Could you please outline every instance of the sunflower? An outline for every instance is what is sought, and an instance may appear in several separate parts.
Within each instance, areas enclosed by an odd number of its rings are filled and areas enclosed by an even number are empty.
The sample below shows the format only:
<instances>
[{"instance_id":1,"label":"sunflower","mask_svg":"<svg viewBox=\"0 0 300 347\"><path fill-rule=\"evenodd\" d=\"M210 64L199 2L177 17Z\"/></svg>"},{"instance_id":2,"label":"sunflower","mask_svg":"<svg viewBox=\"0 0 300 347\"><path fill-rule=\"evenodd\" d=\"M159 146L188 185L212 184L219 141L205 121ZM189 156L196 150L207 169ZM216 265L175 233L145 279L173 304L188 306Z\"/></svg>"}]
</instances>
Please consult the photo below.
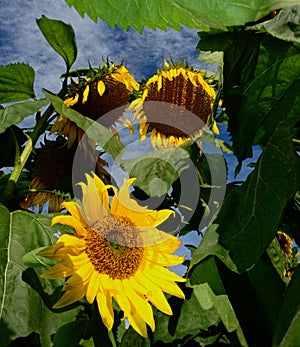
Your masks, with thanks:
<instances>
[{"instance_id":1,"label":"sunflower","mask_svg":"<svg viewBox=\"0 0 300 347\"><path fill-rule=\"evenodd\" d=\"M19 203L20 206L25 209L29 209L38 206L39 213L41 213L46 203L48 203L48 212L57 212L61 210L61 205L65 199L69 196L70 190L66 190L70 185L72 174L73 163L76 147L75 145L70 148L67 148L65 138L59 137L54 141L46 141L39 150L35 164L34 170L35 174L29 186L29 192L23 197ZM103 168L109 164L99 156L96 158L95 171L102 180L106 182L110 182L110 174Z\"/></svg>"},{"instance_id":2,"label":"sunflower","mask_svg":"<svg viewBox=\"0 0 300 347\"><path fill-rule=\"evenodd\" d=\"M92 119L96 120L107 113L111 111L127 104L129 99L129 95L135 90L139 90L139 85L128 71L124 65L109 64L105 63L103 68L96 71L90 70L89 77L85 78L80 78L78 82L72 84L69 88L69 96L63 101L67 106ZM70 147L77 138L79 143L83 136L84 131L76 126L76 124L68 119L63 115L59 115L51 129L50 134L56 133L68 138L68 146ZM117 121L126 126L131 131L131 127L120 111L111 114L110 119L103 124L115 131L113 124Z\"/></svg>"},{"instance_id":3,"label":"sunflower","mask_svg":"<svg viewBox=\"0 0 300 347\"><path fill-rule=\"evenodd\" d=\"M277 232L276 236L279 242L281 248L285 254L286 255L290 255L292 252L293 242L289 235L281 231L277 231Z\"/></svg>"},{"instance_id":4,"label":"sunflower","mask_svg":"<svg viewBox=\"0 0 300 347\"><path fill-rule=\"evenodd\" d=\"M139 119L140 121L139 125L140 139L144 140L148 131L151 128L151 142L154 148L176 146L190 139L191 134L197 136L201 134L201 129L187 118L184 110L188 110L194 114L206 124L211 113L214 100L216 96L215 90L206 81L202 72L179 62L175 65L171 62L170 64L165 61L164 68L161 69L144 84L144 89L140 97L136 99L131 103L130 108L135 111L135 115L134 120ZM169 103L170 107L161 109L162 103L144 103L147 101L155 101ZM213 130L219 132L214 122ZM156 118L159 122L154 122Z\"/></svg>"},{"instance_id":5,"label":"sunflower","mask_svg":"<svg viewBox=\"0 0 300 347\"><path fill-rule=\"evenodd\" d=\"M116 302L133 328L142 336L147 337L147 324L154 331L155 325L151 303L166 314L171 315L172 311L163 291L184 299L184 294L175 281L182 282L186 281L166 267L181 264L185 258L172 254L177 250L181 243L176 237L159 230L157 226L166 220L174 212L168 209L157 211L139 206L136 201L131 198L129 192L130 186L136 179L125 179L122 187L118 190L114 187L105 185L96 175L92 176L86 175L88 184L80 183L83 195L81 206L74 202L65 202L63 205L71 215L61 215L53 218L52 225L58 223L69 225L75 229L74 234L63 234L53 246L49 246L38 254L55 260L59 262L40 276L45 278L54 279L69 277L63 288L64 293L54 307L59 308L73 303L85 297L88 302L93 303L96 299L103 322L110 331L114 322L114 313L112 303L112 298ZM114 196L109 204L108 188L114 189Z\"/></svg>"}]
</instances>

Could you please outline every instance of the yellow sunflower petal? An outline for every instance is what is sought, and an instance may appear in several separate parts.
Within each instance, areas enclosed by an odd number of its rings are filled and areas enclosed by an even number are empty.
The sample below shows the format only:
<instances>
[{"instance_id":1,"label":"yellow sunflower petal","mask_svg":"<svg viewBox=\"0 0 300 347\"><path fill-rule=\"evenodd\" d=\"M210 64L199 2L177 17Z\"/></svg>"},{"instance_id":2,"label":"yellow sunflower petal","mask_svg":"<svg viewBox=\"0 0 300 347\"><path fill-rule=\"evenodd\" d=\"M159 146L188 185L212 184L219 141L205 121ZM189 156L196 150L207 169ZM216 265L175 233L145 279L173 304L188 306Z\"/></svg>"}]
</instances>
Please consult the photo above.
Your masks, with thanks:
<instances>
[{"instance_id":1,"label":"yellow sunflower petal","mask_svg":"<svg viewBox=\"0 0 300 347\"><path fill-rule=\"evenodd\" d=\"M93 302L95 298L98 293L101 279L100 275L97 271L93 271L89 282L87 286L86 298L87 300L90 304L93 303Z\"/></svg>"},{"instance_id":2,"label":"yellow sunflower petal","mask_svg":"<svg viewBox=\"0 0 300 347\"><path fill-rule=\"evenodd\" d=\"M212 127L212 131L216 134L219 135L220 133L220 132L218 128L216 121L214 120Z\"/></svg>"},{"instance_id":3,"label":"yellow sunflower petal","mask_svg":"<svg viewBox=\"0 0 300 347\"><path fill-rule=\"evenodd\" d=\"M104 289L104 290L111 291L113 287L113 282L111 278L107 275L102 275L101 278L101 283Z\"/></svg>"},{"instance_id":4,"label":"yellow sunflower petal","mask_svg":"<svg viewBox=\"0 0 300 347\"><path fill-rule=\"evenodd\" d=\"M105 85L103 81L101 80L99 80L97 86L97 90L100 96L102 96L104 94L105 90Z\"/></svg>"},{"instance_id":5,"label":"yellow sunflower petal","mask_svg":"<svg viewBox=\"0 0 300 347\"><path fill-rule=\"evenodd\" d=\"M38 255L49 258L50 259L60 260L66 255L77 255L81 253L85 247L85 243L84 240L80 239L73 235L69 234L63 234L57 241L55 245L50 246L46 247L38 253Z\"/></svg>"},{"instance_id":6,"label":"yellow sunflower petal","mask_svg":"<svg viewBox=\"0 0 300 347\"><path fill-rule=\"evenodd\" d=\"M145 272L145 276L151 281L155 283L157 285L165 292L177 297L184 299L185 297L184 293L182 291L178 285L174 282L172 281L168 281L162 278L163 277L158 277L154 276L151 272Z\"/></svg>"},{"instance_id":7,"label":"yellow sunflower petal","mask_svg":"<svg viewBox=\"0 0 300 347\"><path fill-rule=\"evenodd\" d=\"M111 214L116 217L129 219L135 226L140 227L156 226L160 224L166 220L170 215L174 213L172 210L166 210L168 209L158 211L154 210L149 210L145 207L140 206L136 201L130 198L129 190L130 186L135 180L134 178L130 179L124 179L124 182L118 193L116 190L116 193L112 200L111 207Z\"/></svg>"},{"instance_id":8,"label":"yellow sunflower petal","mask_svg":"<svg viewBox=\"0 0 300 347\"><path fill-rule=\"evenodd\" d=\"M146 325L144 320L137 311L136 312L128 316L128 320L131 325L139 334L145 338L147 338L147 330Z\"/></svg>"},{"instance_id":9,"label":"yellow sunflower petal","mask_svg":"<svg viewBox=\"0 0 300 347\"><path fill-rule=\"evenodd\" d=\"M79 96L78 92L77 94L76 92L75 96L72 97L65 100L64 101L65 104L70 107L71 106L75 105L78 102Z\"/></svg>"},{"instance_id":10,"label":"yellow sunflower petal","mask_svg":"<svg viewBox=\"0 0 300 347\"><path fill-rule=\"evenodd\" d=\"M86 224L83 216L83 212L80 206L75 202L65 202L61 205L66 208L69 213L82 224L85 226L86 226Z\"/></svg>"},{"instance_id":11,"label":"yellow sunflower petal","mask_svg":"<svg viewBox=\"0 0 300 347\"><path fill-rule=\"evenodd\" d=\"M82 104L85 104L88 98L89 92L89 85L87 85L83 93Z\"/></svg>"},{"instance_id":12,"label":"yellow sunflower petal","mask_svg":"<svg viewBox=\"0 0 300 347\"><path fill-rule=\"evenodd\" d=\"M101 204L103 207L104 208L103 215L106 215L108 210L109 200L107 189L108 188L99 177L95 174L93 174L94 182L98 196L99 199Z\"/></svg>"},{"instance_id":13,"label":"yellow sunflower petal","mask_svg":"<svg viewBox=\"0 0 300 347\"><path fill-rule=\"evenodd\" d=\"M124 280L123 283L125 292L128 297L132 307L133 307L150 327L153 332L155 329L155 323L154 321L152 308L147 299L143 296L138 294L136 291L132 280Z\"/></svg>"},{"instance_id":14,"label":"yellow sunflower petal","mask_svg":"<svg viewBox=\"0 0 300 347\"><path fill-rule=\"evenodd\" d=\"M145 253L145 258L146 258L151 262L164 266L173 266L184 263L183 262L185 257L183 256L179 256L172 254L170 254L154 251L150 248L152 247L147 247L147 249Z\"/></svg>"},{"instance_id":15,"label":"yellow sunflower petal","mask_svg":"<svg viewBox=\"0 0 300 347\"><path fill-rule=\"evenodd\" d=\"M114 312L112 306L112 300L110 295L109 292L104 290L105 291L99 291L97 295L97 298L98 308L104 324L107 328L109 330L111 330L114 322Z\"/></svg>"},{"instance_id":16,"label":"yellow sunflower petal","mask_svg":"<svg viewBox=\"0 0 300 347\"><path fill-rule=\"evenodd\" d=\"M83 207L84 214L88 224L93 225L99 220L105 217L108 213L105 207L99 197L94 180L90 175L86 175L87 183L88 184L80 183L82 189L83 195L82 199Z\"/></svg>"},{"instance_id":17,"label":"yellow sunflower petal","mask_svg":"<svg viewBox=\"0 0 300 347\"><path fill-rule=\"evenodd\" d=\"M157 278L160 278L167 281L178 282L186 282L186 279L181 277L174 272L166 268L165 267L150 263L147 262L146 265L146 269L145 273L149 274L150 272L151 276L153 276Z\"/></svg>"},{"instance_id":18,"label":"yellow sunflower petal","mask_svg":"<svg viewBox=\"0 0 300 347\"><path fill-rule=\"evenodd\" d=\"M64 265L60 263L58 263L47 270L42 274L40 276L41 278L54 279L64 278L70 276L74 273L74 269L72 267Z\"/></svg>"},{"instance_id":19,"label":"yellow sunflower petal","mask_svg":"<svg viewBox=\"0 0 300 347\"><path fill-rule=\"evenodd\" d=\"M150 280L140 271L138 271L135 276L135 280L142 286L143 286L148 289L147 298L151 303L159 309L159 310L168 315L172 315L172 310L160 287L158 286Z\"/></svg>"},{"instance_id":20,"label":"yellow sunflower petal","mask_svg":"<svg viewBox=\"0 0 300 347\"><path fill-rule=\"evenodd\" d=\"M76 302L77 301L83 298L85 294L85 288L84 286L80 286L76 289L78 290L73 290L65 292L64 294L57 302L53 307L54 308L61 308Z\"/></svg>"},{"instance_id":21,"label":"yellow sunflower petal","mask_svg":"<svg viewBox=\"0 0 300 347\"><path fill-rule=\"evenodd\" d=\"M168 237L164 237L162 241L160 243L153 245L151 245L151 249L154 251L166 253L172 253L174 252L181 246L182 242L176 237L172 235L168 234L167 233Z\"/></svg>"},{"instance_id":22,"label":"yellow sunflower petal","mask_svg":"<svg viewBox=\"0 0 300 347\"><path fill-rule=\"evenodd\" d=\"M81 222L72 216L66 215L61 215L54 217L51 224L53 227L53 225L58 223L67 225L73 227L75 230L77 235L80 236L84 236L86 235L86 231L84 227Z\"/></svg>"}]
</instances>

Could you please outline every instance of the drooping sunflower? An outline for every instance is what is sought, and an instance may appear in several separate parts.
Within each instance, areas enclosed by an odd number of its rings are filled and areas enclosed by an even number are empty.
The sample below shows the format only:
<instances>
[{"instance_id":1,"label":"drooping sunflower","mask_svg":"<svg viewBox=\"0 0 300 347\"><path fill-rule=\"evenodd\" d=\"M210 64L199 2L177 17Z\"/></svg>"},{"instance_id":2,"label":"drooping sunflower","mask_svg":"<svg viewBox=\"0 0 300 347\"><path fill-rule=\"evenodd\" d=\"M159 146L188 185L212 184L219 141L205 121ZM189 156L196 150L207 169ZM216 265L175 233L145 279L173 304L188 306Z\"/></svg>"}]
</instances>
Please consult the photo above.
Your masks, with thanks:
<instances>
[{"instance_id":1,"label":"drooping sunflower","mask_svg":"<svg viewBox=\"0 0 300 347\"><path fill-rule=\"evenodd\" d=\"M140 139L144 140L149 129L151 132L151 142L154 148L176 146L190 139L191 135L196 136L200 135L201 129L187 118L184 110L188 110L194 114L206 124L211 113L216 94L214 89L205 79L203 73L199 70L194 70L193 67L189 67L179 61L176 65L172 62L168 63L165 61L163 68L158 70L144 85L144 89L141 96L131 103L130 108L135 111L135 115L134 120L139 119L139 125ZM162 103L157 103L157 107L153 101L167 103L180 107L174 107L162 108ZM219 132L214 121L213 130ZM157 118L159 122L150 121ZM147 103L147 101L152 101L152 103Z\"/></svg>"},{"instance_id":2,"label":"drooping sunflower","mask_svg":"<svg viewBox=\"0 0 300 347\"><path fill-rule=\"evenodd\" d=\"M29 192L20 200L19 205L24 209L29 209L38 206L39 213L41 213L46 203L48 203L48 212L57 212L61 210L61 205L70 192L67 188L71 185L73 161L75 153L76 147L75 145L69 148L66 145L66 140L59 136L55 141L48 141L46 140L39 150L35 163L34 172L34 176L29 186ZM96 159L95 171L100 178L107 183L111 182L109 173L105 170L104 166L107 166L107 162L99 156Z\"/></svg>"},{"instance_id":3,"label":"drooping sunflower","mask_svg":"<svg viewBox=\"0 0 300 347\"><path fill-rule=\"evenodd\" d=\"M70 85L69 90L69 96L63 101L67 106L92 119L96 120L107 113L113 110L126 105L132 92L139 89L139 85L123 64L120 65L105 63L103 68L95 70L91 68L87 78L79 78L79 81ZM70 147L77 138L79 143L84 133L84 131L73 122L68 119L63 115L59 115L51 129L50 134L56 133L68 138L68 146ZM116 121L120 122L131 130L131 125L123 116L119 109L118 112L111 113L109 119L105 119L102 124L110 128L114 131L113 125Z\"/></svg>"},{"instance_id":4,"label":"drooping sunflower","mask_svg":"<svg viewBox=\"0 0 300 347\"><path fill-rule=\"evenodd\" d=\"M54 307L59 308L73 303L85 297L88 302L93 303L96 299L102 319L108 330L112 329L114 318L112 299L114 299L134 329L143 336L147 336L147 323L154 332L155 326L151 303L166 314L171 315L172 311L163 291L184 299L184 294L175 281L183 282L186 280L165 267L181 264L185 258L172 254L177 250L181 243L176 237L160 230L156 227L167 219L173 212L167 209L158 211L139 206L130 196L129 189L135 179L124 179L124 183L118 191L115 187L105 185L96 175L92 176L87 175L87 184L80 183L83 192L82 206L74 202L65 202L63 205L71 215L61 215L53 218L52 225L58 223L69 225L75 229L74 234L63 234L54 245L44 249L39 255L57 260L57 264L41 275L45 278L54 279L69 277L62 288L65 292ZM113 188L115 194L109 204L108 188Z\"/></svg>"}]
</instances>

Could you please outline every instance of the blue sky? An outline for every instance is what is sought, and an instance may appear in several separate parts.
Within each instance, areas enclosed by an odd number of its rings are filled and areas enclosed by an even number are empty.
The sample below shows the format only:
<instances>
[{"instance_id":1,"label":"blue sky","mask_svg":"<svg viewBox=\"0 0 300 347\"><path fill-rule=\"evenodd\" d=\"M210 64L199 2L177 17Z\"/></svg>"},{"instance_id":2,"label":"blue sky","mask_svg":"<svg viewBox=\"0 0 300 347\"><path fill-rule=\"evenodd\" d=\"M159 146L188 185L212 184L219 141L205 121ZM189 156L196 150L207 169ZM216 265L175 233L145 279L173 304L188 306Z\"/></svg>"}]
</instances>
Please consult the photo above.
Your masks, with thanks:
<instances>
[{"instance_id":1,"label":"blue sky","mask_svg":"<svg viewBox=\"0 0 300 347\"><path fill-rule=\"evenodd\" d=\"M162 66L164 57L168 58L172 56L175 61L180 57L186 59L189 64L199 68L201 64L198 59L199 53L196 49L198 41L197 31L183 27L180 32L171 29L166 32L159 30L155 31L145 28L141 35L131 29L127 32L117 27L113 29L104 22L100 20L96 23L86 16L82 18L73 7L69 7L64 0L51 1L47 0L1 0L0 25L0 44L1 50L0 65L6 65L12 62L24 62L32 66L36 72L36 79L35 90L38 96L42 96L41 88L44 87L54 92L58 91L60 87L59 77L64 71L65 66L61 57L51 49L41 33L36 23L36 19L44 15L52 19L61 20L72 25L76 35L78 50L78 57L73 67L87 67L88 61L96 67L102 62L102 56L107 57L119 63L124 57L126 66L133 74L137 81L144 77L150 77L156 70Z\"/></svg>"}]
</instances>

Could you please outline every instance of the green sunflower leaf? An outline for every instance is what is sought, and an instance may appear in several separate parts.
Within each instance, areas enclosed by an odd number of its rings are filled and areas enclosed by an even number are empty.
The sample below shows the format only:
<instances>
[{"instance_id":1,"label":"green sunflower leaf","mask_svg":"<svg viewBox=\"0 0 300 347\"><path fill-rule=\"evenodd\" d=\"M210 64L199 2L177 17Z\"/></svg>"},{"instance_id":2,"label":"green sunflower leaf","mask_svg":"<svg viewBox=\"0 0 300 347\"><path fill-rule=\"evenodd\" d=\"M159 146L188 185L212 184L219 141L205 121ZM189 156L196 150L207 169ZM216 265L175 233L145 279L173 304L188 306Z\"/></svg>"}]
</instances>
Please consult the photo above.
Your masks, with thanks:
<instances>
[{"instance_id":1,"label":"green sunflower leaf","mask_svg":"<svg viewBox=\"0 0 300 347\"><path fill-rule=\"evenodd\" d=\"M136 186L142 190L149 196L155 196L159 197L167 193L171 186L180 176L183 171L189 169L193 164L191 160L191 156L193 149L193 141L189 141L182 145L175 148L167 148L159 149L136 158L122 160L120 164L128 172L130 177L137 178L133 185Z\"/></svg>"},{"instance_id":2,"label":"green sunflower leaf","mask_svg":"<svg viewBox=\"0 0 300 347\"><path fill-rule=\"evenodd\" d=\"M87 329L88 324L88 320L81 319L73 322L68 323L60 327L56 333L53 340L53 347L66 347L64 346L73 347L78 347L80 341L85 334Z\"/></svg>"},{"instance_id":3,"label":"green sunflower leaf","mask_svg":"<svg viewBox=\"0 0 300 347\"><path fill-rule=\"evenodd\" d=\"M6 103L19 101L24 100L30 98L35 98L35 94L33 88L35 73L34 69L30 65L22 63L17 63L4 66L0 66L0 103Z\"/></svg>"},{"instance_id":4,"label":"green sunflower leaf","mask_svg":"<svg viewBox=\"0 0 300 347\"><path fill-rule=\"evenodd\" d=\"M68 71L75 61L77 56L77 48L74 30L71 25L65 23L59 20L55 20L47 18L46 16L42 16L42 18L36 20L39 27L44 36L50 45L64 60L67 66Z\"/></svg>"},{"instance_id":5,"label":"green sunflower leaf","mask_svg":"<svg viewBox=\"0 0 300 347\"><path fill-rule=\"evenodd\" d=\"M12 125L12 126L8 128L2 133L0 133L0 168L5 167L5 166L10 167L14 166L15 163L16 145L20 147L24 144L27 139L25 135L20 128L14 125Z\"/></svg>"},{"instance_id":6,"label":"green sunflower leaf","mask_svg":"<svg viewBox=\"0 0 300 347\"><path fill-rule=\"evenodd\" d=\"M267 15L275 9L292 6L298 4L298 0L254 0L250 4L248 0L240 0L236 1L228 0L204 0L199 3L198 1L180 0L152 0L146 2L142 0L115 0L111 1L107 0L102 1L92 0L66 0L69 6L74 6L81 16L88 14L95 22L100 18L113 27L118 26L126 30L131 27L140 33L145 26L154 29L158 28L165 30L170 27L180 31L180 24L193 28L204 30L212 28L224 30L228 27L233 26L239 26L251 21L256 21Z\"/></svg>"},{"instance_id":7,"label":"green sunflower leaf","mask_svg":"<svg viewBox=\"0 0 300 347\"><path fill-rule=\"evenodd\" d=\"M300 21L300 6L294 6L296 7L282 9L273 19L256 26L255 28L259 28L263 31L267 31L269 33L273 36L278 38L278 39L300 43L300 33L299 29Z\"/></svg>"},{"instance_id":8,"label":"green sunflower leaf","mask_svg":"<svg viewBox=\"0 0 300 347\"><path fill-rule=\"evenodd\" d=\"M272 346L272 336L273 336L283 302L286 288L286 285L279 275L268 255L265 252L248 272L241 274L234 273L221 263L217 262L218 268L222 282L229 299L249 346ZM201 271L201 267L195 270Z\"/></svg>"},{"instance_id":9,"label":"green sunflower leaf","mask_svg":"<svg viewBox=\"0 0 300 347\"><path fill-rule=\"evenodd\" d=\"M88 136L94 140L107 152L116 160L124 149L126 148L121 141L116 138L112 132L99 123L89 118L82 115L78 112L68 107L59 97L52 94L44 90L44 92L47 97L51 102L53 106L58 113L63 115L72 121L80 128L84 130Z\"/></svg>"},{"instance_id":10,"label":"green sunflower leaf","mask_svg":"<svg viewBox=\"0 0 300 347\"><path fill-rule=\"evenodd\" d=\"M193 286L192 295L185 300L182 306L176 329L176 338L183 338L189 335L196 336L202 331L208 331L210 327L215 327L222 323L225 327L228 333L231 333L237 331L240 336L240 346L248 346L244 337L233 309L226 294L222 294L216 295L207 283L204 283Z\"/></svg>"},{"instance_id":11,"label":"green sunflower leaf","mask_svg":"<svg viewBox=\"0 0 300 347\"><path fill-rule=\"evenodd\" d=\"M299 94L300 84L300 49L295 46L291 43L284 42L268 36L261 43L257 64L254 75L251 81L243 86L240 105L235 116L230 118L229 125L231 130L235 153L240 161L247 157L252 157L252 145L258 144L265 146L270 137L277 127L280 122L288 118L299 116L300 100Z\"/></svg>"},{"instance_id":12,"label":"green sunflower leaf","mask_svg":"<svg viewBox=\"0 0 300 347\"><path fill-rule=\"evenodd\" d=\"M281 311L279 317L277 321L276 329L273 338L273 347L292 347L300 345L300 332L299 328L300 320L300 299L299 295L300 277L300 268L298 267L295 271L289 284L287 288L284 300Z\"/></svg>"},{"instance_id":13,"label":"green sunflower leaf","mask_svg":"<svg viewBox=\"0 0 300 347\"><path fill-rule=\"evenodd\" d=\"M219 243L230 252L231 257L236 265L239 271L243 272L252 267L270 243L275 236L282 215L288 201L292 198L299 187L300 183L300 158L296 155L292 140L292 133L291 128L295 122L295 118L293 121L288 120L280 124L267 144L258 161L254 170L249 176L246 182L241 186L236 188L230 192L224 201L218 216L212 225L208 228L207 233L213 228L219 235Z\"/></svg>"},{"instance_id":14,"label":"green sunflower leaf","mask_svg":"<svg viewBox=\"0 0 300 347\"><path fill-rule=\"evenodd\" d=\"M38 294L27 284L22 280L22 276L26 267L23 262L23 256L30 251L35 248L52 244L53 234L59 229L50 227L51 221L53 215L37 215L21 211L17 211L10 213L4 206L0 205L0 242L1 246L0 259L0 346L6 346L15 339L21 336L26 336L30 334L34 331L40 334L42 346L48 347L52 346L51 335L62 325L74 319L76 312L74 310L57 315L53 313L46 307ZM50 281L44 282L44 289L50 291L54 290L53 285Z\"/></svg>"},{"instance_id":15,"label":"green sunflower leaf","mask_svg":"<svg viewBox=\"0 0 300 347\"><path fill-rule=\"evenodd\" d=\"M8 106L3 109L0 109L0 134L4 132L8 128L12 125L16 124L20 122L25 118L35 113L48 104L48 100L44 99L41 99L33 101L25 101Z\"/></svg>"}]
</instances>

